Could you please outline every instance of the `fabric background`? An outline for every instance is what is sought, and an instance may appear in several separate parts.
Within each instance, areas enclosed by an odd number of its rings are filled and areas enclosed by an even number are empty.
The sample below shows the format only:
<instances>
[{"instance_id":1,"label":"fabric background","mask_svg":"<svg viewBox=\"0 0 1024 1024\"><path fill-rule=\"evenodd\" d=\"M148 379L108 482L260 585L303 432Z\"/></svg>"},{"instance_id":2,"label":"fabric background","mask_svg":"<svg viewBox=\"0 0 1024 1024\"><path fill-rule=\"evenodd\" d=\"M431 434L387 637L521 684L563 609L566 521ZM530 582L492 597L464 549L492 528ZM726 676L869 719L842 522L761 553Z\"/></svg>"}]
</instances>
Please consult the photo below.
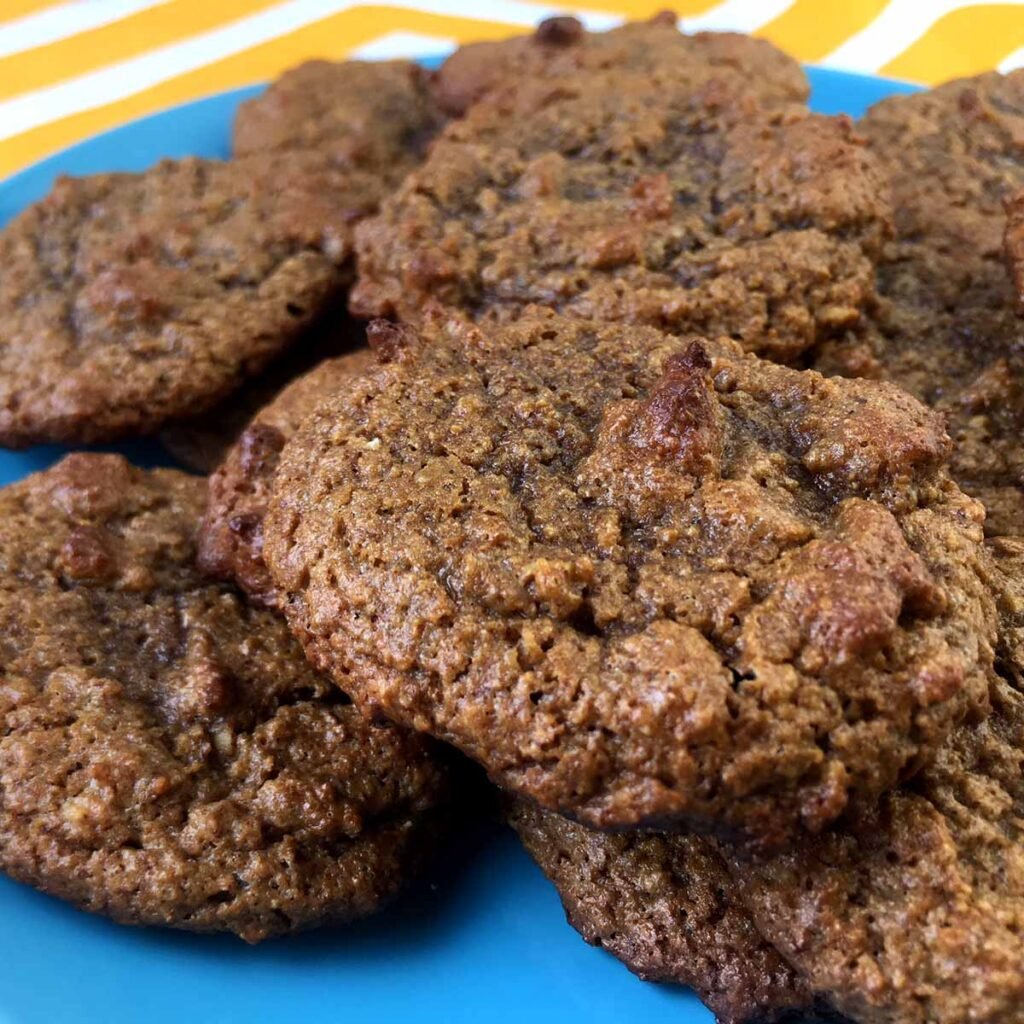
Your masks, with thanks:
<instances>
[{"instance_id":1,"label":"fabric background","mask_svg":"<svg viewBox=\"0 0 1024 1024\"><path fill-rule=\"evenodd\" d=\"M54 151L123 122L207 94L265 80L305 58L422 56L440 54L460 42L519 33L551 14L574 12L592 29L603 29L627 18L643 18L667 6L664 0L597 0L553 6L532 0L407 0L387 6L345 0L0 0L0 178ZM961 0L678 0L674 5L685 30L728 29L767 37L805 63L932 84L995 67L1005 71L1024 64L1024 1L996 3Z\"/></svg>"}]
</instances>

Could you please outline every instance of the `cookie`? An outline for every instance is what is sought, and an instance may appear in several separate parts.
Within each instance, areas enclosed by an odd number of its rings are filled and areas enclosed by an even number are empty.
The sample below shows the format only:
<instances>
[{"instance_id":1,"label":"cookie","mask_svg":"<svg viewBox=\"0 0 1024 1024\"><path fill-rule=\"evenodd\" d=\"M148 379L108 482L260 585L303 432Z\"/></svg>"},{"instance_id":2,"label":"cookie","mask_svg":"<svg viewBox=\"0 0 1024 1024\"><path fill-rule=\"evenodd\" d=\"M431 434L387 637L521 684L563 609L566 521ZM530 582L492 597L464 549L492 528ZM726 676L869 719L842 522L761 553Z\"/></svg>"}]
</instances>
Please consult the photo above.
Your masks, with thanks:
<instances>
[{"instance_id":1,"label":"cookie","mask_svg":"<svg viewBox=\"0 0 1024 1024\"><path fill-rule=\"evenodd\" d=\"M213 473L223 462L245 428L261 409L268 405L297 378L311 371L322 362L349 352L365 343L365 325L339 312L326 315L323 321L307 332L283 355L226 400L202 416L174 422L160 432L159 439L170 455L182 466L205 475Z\"/></svg>"},{"instance_id":2,"label":"cookie","mask_svg":"<svg viewBox=\"0 0 1024 1024\"><path fill-rule=\"evenodd\" d=\"M271 607L277 605L277 593L262 560L263 519L280 452L287 441L322 399L347 386L353 379L377 364L370 349L362 349L327 361L289 384L271 403L258 412L231 447L220 467L209 477L207 507L199 534L198 565L207 575L237 583L254 602Z\"/></svg>"},{"instance_id":3,"label":"cookie","mask_svg":"<svg viewBox=\"0 0 1024 1024\"><path fill-rule=\"evenodd\" d=\"M859 800L869 802L927 761L965 712L984 708L991 670L994 609L980 574L982 509L951 484L943 466L949 447L940 418L894 387L796 371L750 357L726 339L704 345L643 328L572 321L539 312L510 326L482 328L455 321L425 325L420 342L318 407L280 456L262 549L293 629L316 664L341 677L352 670L352 699L463 748L501 785L596 827L689 826L780 844L801 831L818 832Z\"/></svg>"},{"instance_id":4,"label":"cookie","mask_svg":"<svg viewBox=\"0 0 1024 1024\"><path fill-rule=\"evenodd\" d=\"M264 93L240 105L235 119L232 144L236 157L271 150L313 149L329 157L338 166L363 173L358 179L366 191L364 205L372 206L399 183L406 172L421 161L431 139L445 121L429 90L429 72L410 61L369 62L312 60L283 73Z\"/></svg>"},{"instance_id":5,"label":"cookie","mask_svg":"<svg viewBox=\"0 0 1024 1024\"><path fill-rule=\"evenodd\" d=\"M721 848L736 876L734 890L752 910L760 926L814 991L826 993L832 1006L858 1022L883 1024L1001 1024L1019 1020L1024 998L1024 939L1024 696L1002 681L993 690L994 711L988 721L958 730L933 764L906 787L885 796L878 807L841 831L829 832L763 863L750 863L728 847Z\"/></svg>"},{"instance_id":6,"label":"cookie","mask_svg":"<svg viewBox=\"0 0 1024 1024\"><path fill-rule=\"evenodd\" d=\"M823 371L892 380L946 415L955 446L951 468L961 486L984 502L988 513L986 531L993 535L1024 535L1024 384L1024 323L1017 314L1017 299L1004 267L1005 201L1024 185L1024 160L1018 143L1024 130L1024 71L1003 75L993 72L971 79L956 81L925 93L888 98L873 108L858 126L889 175L897 233L878 269L879 304L866 333L826 345L814 364Z\"/></svg>"},{"instance_id":7,"label":"cookie","mask_svg":"<svg viewBox=\"0 0 1024 1024\"><path fill-rule=\"evenodd\" d=\"M856 325L873 293L872 259L889 225L883 180L846 120L809 114L801 107L762 108L746 91L746 78L707 64L665 61L646 73L613 70L526 81L477 104L436 141L430 156L356 233L360 276L349 300L353 313L416 322L431 301L481 320L513 320L533 303L594 320L652 325L676 333L724 334L777 361L795 361L809 348Z\"/></svg>"},{"instance_id":8,"label":"cookie","mask_svg":"<svg viewBox=\"0 0 1024 1024\"><path fill-rule=\"evenodd\" d=\"M168 420L200 413L224 398L290 345L343 292L351 277L351 230L360 207L349 202L351 177L315 153L288 152L223 163L192 159L161 163L141 174L104 174L58 181L49 197L23 211L0 235L0 442L12 447L38 442L87 443L154 431Z\"/></svg>"},{"instance_id":9,"label":"cookie","mask_svg":"<svg viewBox=\"0 0 1024 1024\"><path fill-rule=\"evenodd\" d=\"M738 72L746 77L751 87L768 98L805 103L809 93L808 82L798 63L764 40L736 33L703 33L684 35L678 31L676 14L665 10L647 21L629 23L608 32L588 33L576 18L564 16L545 19L532 34L504 40L474 43L459 48L439 67L432 86L439 104L451 115L460 116L491 91L508 83L570 75L577 71L617 68L643 72L670 64L706 63L727 72Z\"/></svg>"},{"instance_id":10,"label":"cookie","mask_svg":"<svg viewBox=\"0 0 1024 1024\"><path fill-rule=\"evenodd\" d=\"M871 108L857 126L889 174L897 240L894 248L899 258L886 270L888 294L907 297L923 304L962 305L967 293L982 298L989 287L1003 285L1004 200L1024 185L1024 159L1018 142L1024 129L1024 70L1003 75L993 71L971 78L955 80L928 91L888 97Z\"/></svg>"},{"instance_id":11,"label":"cookie","mask_svg":"<svg viewBox=\"0 0 1024 1024\"><path fill-rule=\"evenodd\" d=\"M1006 203L1007 222L1004 237L1004 250L1012 282L1015 289L1018 302L1018 312L1024 312L1024 187L1008 196Z\"/></svg>"},{"instance_id":12,"label":"cookie","mask_svg":"<svg viewBox=\"0 0 1024 1024\"><path fill-rule=\"evenodd\" d=\"M338 689L309 666L278 615L252 606L233 589L203 580L194 568L194 539L205 497L205 482L172 470L142 472L119 456L77 454L0 492L0 625L3 637L0 712L0 868L16 879L122 922L236 933L250 942L327 921L343 921L370 913L393 894L434 842L445 814L446 770L425 741L395 727L365 720Z\"/></svg>"},{"instance_id":13,"label":"cookie","mask_svg":"<svg viewBox=\"0 0 1024 1024\"><path fill-rule=\"evenodd\" d=\"M571 924L589 941L616 956L642 977L690 985L723 1022L772 1020L789 1009L815 1007L814 1019L835 1014L866 1024L999 1024L1017 1020L1024 993L1020 964L1024 918L1024 844L1020 826L1024 801L1024 696L1003 680L993 689L995 709L989 720L960 727L933 763L909 784L885 796L877 809L782 854L753 862L727 846L693 835L603 834L520 802L509 817L528 850L557 888Z\"/></svg>"},{"instance_id":14,"label":"cookie","mask_svg":"<svg viewBox=\"0 0 1024 1024\"><path fill-rule=\"evenodd\" d=\"M1001 536L988 540L988 548L994 564L990 585L995 595L1000 618L999 641L997 651L1003 674L1012 681L1018 690L1024 691L1024 536Z\"/></svg>"},{"instance_id":15,"label":"cookie","mask_svg":"<svg viewBox=\"0 0 1024 1024\"><path fill-rule=\"evenodd\" d=\"M598 832L522 801L515 802L507 817L531 856L557 889L570 923L589 943L610 952L644 980L681 984L693 988L721 1024L769 1024L813 1005L811 992L772 945L764 940L743 904L734 897L732 880L713 844L697 836Z\"/></svg>"}]
</instances>

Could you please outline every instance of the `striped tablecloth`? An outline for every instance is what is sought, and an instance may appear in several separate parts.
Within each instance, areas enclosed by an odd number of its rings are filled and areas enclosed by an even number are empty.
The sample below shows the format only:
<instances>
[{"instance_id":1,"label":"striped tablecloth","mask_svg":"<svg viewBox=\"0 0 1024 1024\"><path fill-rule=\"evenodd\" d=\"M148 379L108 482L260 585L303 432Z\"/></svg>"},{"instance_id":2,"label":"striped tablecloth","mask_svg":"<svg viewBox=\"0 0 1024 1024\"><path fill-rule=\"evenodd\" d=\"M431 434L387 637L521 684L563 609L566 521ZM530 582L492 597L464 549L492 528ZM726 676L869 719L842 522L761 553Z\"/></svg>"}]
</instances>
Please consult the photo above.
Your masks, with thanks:
<instances>
[{"instance_id":1,"label":"striped tablecloth","mask_svg":"<svg viewBox=\"0 0 1024 1024\"><path fill-rule=\"evenodd\" d=\"M607 28L626 18L645 17L666 6L665 0L592 0L553 7L534 0L410 0L378 6L343 0L0 0L0 178L57 149L130 119L207 94L266 79L307 57L382 57L441 53L459 42L514 34L555 13L574 12L593 29ZM802 61L839 69L875 73L929 84L995 67L1005 70L1024 64L1024 1L994 3L958 0L680 0L674 4L685 29L728 29L749 32L772 40Z\"/></svg>"}]
</instances>

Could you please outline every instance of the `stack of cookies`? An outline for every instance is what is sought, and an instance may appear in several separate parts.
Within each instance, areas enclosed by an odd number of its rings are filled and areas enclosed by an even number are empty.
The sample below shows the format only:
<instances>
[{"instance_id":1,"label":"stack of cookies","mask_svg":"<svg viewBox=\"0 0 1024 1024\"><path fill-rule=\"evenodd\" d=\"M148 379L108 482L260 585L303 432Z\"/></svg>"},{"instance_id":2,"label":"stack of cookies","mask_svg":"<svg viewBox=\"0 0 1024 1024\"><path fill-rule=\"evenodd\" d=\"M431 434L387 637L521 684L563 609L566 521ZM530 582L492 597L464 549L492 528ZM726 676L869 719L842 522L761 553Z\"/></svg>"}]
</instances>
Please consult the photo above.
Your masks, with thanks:
<instances>
[{"instance_id":1,"label":"stack of cookies","mask_svg":"<svg viewBox=\"0 0 1024 1024\"><path fill-rule=\"evenodd\" d=\"M988 75L881 102L858 123L810 113L800 67L764 42L727 34L684 36L665 15L597 36L560 17L525 38L463 47L432 75L411 64L310 63L290 72L238 111L232 161L164 163L142 174L65 180L0 234L0 441L84 444L157 432L194 474L136 469L119 456L80 453L0 493L0 605L5 670L0 685L0 866L13 876L120 920L264 936L367 914L389 899L467 813L465 754L500 788L506 817L560 894L571 925L643 977L692 986L724 1024L828 1017L883 1024L998 1023L1024 1020L1024 148L1024 73Z\"/></svg>"}]
</instances>

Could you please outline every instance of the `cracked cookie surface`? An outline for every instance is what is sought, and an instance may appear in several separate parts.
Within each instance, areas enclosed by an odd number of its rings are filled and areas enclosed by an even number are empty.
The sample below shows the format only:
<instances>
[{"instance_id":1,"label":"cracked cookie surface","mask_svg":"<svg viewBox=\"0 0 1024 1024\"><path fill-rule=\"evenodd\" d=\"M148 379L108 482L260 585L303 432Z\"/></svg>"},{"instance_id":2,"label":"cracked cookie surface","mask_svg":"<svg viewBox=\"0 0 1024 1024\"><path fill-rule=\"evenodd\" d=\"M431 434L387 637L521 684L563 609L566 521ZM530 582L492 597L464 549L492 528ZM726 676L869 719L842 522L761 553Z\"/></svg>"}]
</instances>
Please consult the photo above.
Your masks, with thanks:
<instances>
[{"instance_id":1,"label":"cracked cookie surface","mask_svg":"<svg viewBox=\"0 0 1024 1024\"><path fill-rule=\"evenodd\" d=\"M290 152L251 157L228 163L197 160L165 161L140 174L109 174L59 179L50 195L18 216L0 235L0 443L14 447L42 441L86 443L153 431L172 418L202 412L234 390L286 348L329 305L336 302L351 278L351 232L357 211L347 202L347 177L314 152Z\"/></svg>"},{"instance_id":2,"label":"cracked cookie surface","mask_svg":"<svg viewBox=\"0 0 1024 1024\"><path fill-rule=\"evenodd\" d=\"M1018 1020L1024 989L1020 965L1024 947L1024 784L1024 695L1001 679L993 688L993 712L987 720L958 729L928 768L849 826L825 834L765 862L752 864L725 846L720 847L735 874L734 892L749 905L763 930L813 990L824 993L836 1009L865 1024L954 1024L968 1019L983 1024L1006 1024Z\"/></svg>"},{"instance_id":3,"label":"cracked cookie surface","mask_svg":"<svg viewBox=\"0 0 1024 1024\"><path fill-rule=\"evenodd\" d=\"M857 126L888 176L897 233L878 264L878 307L869 318L866 331L826 345L814 364L824 372L893 381L946 415L954 445L951 468L961 486L986 504L986 531L992 535L1024 535L1024 384L1024 325L1004 261L1004 232L1012 266L1015 212L1011 199L1024 184L1024 71L1004 75L994 72L948 83L927 92L887 98L872 108ZM1009 232L1003 204L1011 203Z\"/></svg>"},{"instance_id":4,"label":"cracked cookie surface","mask_svg":"<svg viewBox=\"0 0 1024 1024\"><path fill-rule=\"evenodd\" d=\"M813 345L858 323L874 287L871 258L889 227L881 177L845 120L814 115L793 104L764 108L745 89L743 77L722 79L719 69L698 63L662 66L649 73L614 70L522 82L481 102L439 136L428 158L357 232L359 278L349 300L354 313L417 322L428 302L440 303L482 321L516 319L534 302L568 314L606 321L648 324L676 333L725 334L778 361L792 362Z\"/></svg>"},{"instance_id":5,"label":"cracked cookie surface","mask_svg":"<svg viewBox=\"0 0 1024 1024\"><path fill-rule=\"evenodd\" d=\"M118 456L71 455L52 469L0 490L0 662L0 868L19 880L123 922L233 932L250 941L321 923L368 915L393 894L429 848L441 825L447 772L424 740L393 726L368 722L330 681L309 666L279 615L249 605L237 591L203 579L194 568L194 537L205 497L204 481L173 471L142 472Z\"/></svg>"},{"instance_id":6,"label":"cracked cookie surface","mask_svg":"<svg viewBox=\"0 0 1024 1024\"><path fill-rule=\"evenodd\" d=\"M703 345L645 328L590 324L538 313L507 327L477 327L455 320L425 326L421 340L320 407L282 451L264 531L264 554L291 625L316 663L340 676L352 669L354 700L453 743L484 764L497 782L595 826L683 825L753 837L768 846L823 828L860 799L871 801L927 761L965 712L984 709L991 670L995 612L981 576L981 507L952 485L943 467L949 445L938 417L894 387L795 371L750 357L728 340Z\"/></svg>"}]
</instances>

